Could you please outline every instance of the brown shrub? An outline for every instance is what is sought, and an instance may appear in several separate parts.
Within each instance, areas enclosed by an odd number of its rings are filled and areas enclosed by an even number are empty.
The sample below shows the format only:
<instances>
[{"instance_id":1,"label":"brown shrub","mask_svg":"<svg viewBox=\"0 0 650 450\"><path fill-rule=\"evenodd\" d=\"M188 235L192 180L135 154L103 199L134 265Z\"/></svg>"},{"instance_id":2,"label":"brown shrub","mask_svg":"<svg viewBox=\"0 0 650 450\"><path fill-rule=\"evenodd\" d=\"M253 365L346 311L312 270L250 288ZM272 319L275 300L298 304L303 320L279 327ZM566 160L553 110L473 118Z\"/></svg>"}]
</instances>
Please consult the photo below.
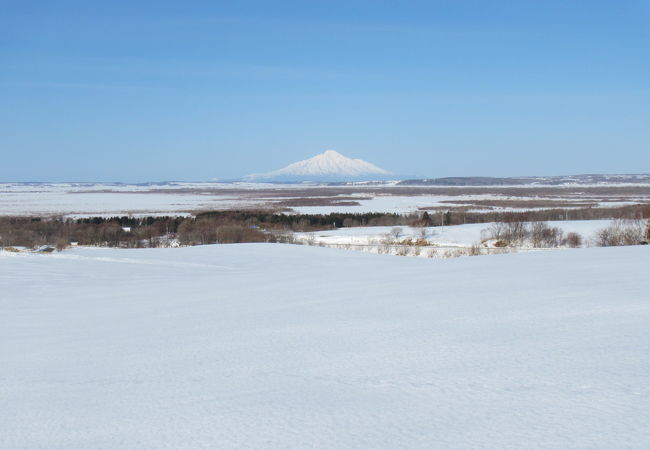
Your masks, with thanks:
<instances>
[{"instance_id":1,"label":"brown shrub","mask_svg":"<svg viewBox=\"0 0 650 450\"><path fill-rule=\"evenodd\" d=\"M232 225L228 225L224 226L220 226L216 230L217 243L232 243L255 242L265 242L269 241L267 235L259 230L248 227Z\"/></svg>"},{"instance_id":2,"label":"brown shrub","mask_svg":"<svg viewBox=\"0 0 650 450\"><path fill-rule=\"evenodd\" d=\"M644 228L645 224L640 220L615 220L609 227L601 229L596 232L595 245L604 247L611 246L617 246L638 245L644 242Z\"/></svg>"},{"instance_id":3,"label":"brown shrub","mask_svg":"<svg viewBox=\"0 0 650 450\"><path fill-rule=\"evenodd\" d=\"M55 242L55 246L56 250L60 252L66 248L70 245L70 242L68 238L62 237Z\"/></svg>"},{"instance_id":4,"label":"brown shrub","mask_svg":"<svg viewBox=\"0 0 650 450\"><path fill-rule=\"evenodd\" d=\"M565 245L571 248L577 248L582 246L583 240L582 236L579 233L571 232L567 234L565 241Z\"/></svg>"}]
</instances>

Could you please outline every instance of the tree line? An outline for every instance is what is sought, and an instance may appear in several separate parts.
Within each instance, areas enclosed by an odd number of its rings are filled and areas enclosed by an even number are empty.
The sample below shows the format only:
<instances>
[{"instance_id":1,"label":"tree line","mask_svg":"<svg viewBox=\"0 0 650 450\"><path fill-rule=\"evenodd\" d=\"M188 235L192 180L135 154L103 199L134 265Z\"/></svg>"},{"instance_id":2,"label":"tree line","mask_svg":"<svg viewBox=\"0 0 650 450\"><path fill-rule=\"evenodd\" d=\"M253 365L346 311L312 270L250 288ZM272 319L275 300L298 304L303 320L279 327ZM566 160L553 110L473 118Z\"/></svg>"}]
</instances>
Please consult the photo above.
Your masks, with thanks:
<instances>
[{"instance_id":1,"label":"tree line","mask_svg":"<svg viewBox=\"0 0 650 450\"><path fill-rule=\"evenodd\" d=\"M262 242L283 242L289 240L286 234L296 231L314 231L348 227L371 226L400 226L425 227L494 222L514 223L525 222L547 222L557 220L585 220L623 218L628 219L650 219L650 205L630 205L616 208L605 208L557 209L551 210L474 212L463 210L446 210L426 211L406 214L382 213L285 214L266 211L242 210L230 210L201 212L192 217L164 216L134 217L130 216L78 218L0 217L0 247L19 246L32 248L44 245L50 245L60 249L75 243L82 245L120 247L149 247L168 246L172 241L182 245L195 245L217 243Z\"/></svg>"}]
</instances>

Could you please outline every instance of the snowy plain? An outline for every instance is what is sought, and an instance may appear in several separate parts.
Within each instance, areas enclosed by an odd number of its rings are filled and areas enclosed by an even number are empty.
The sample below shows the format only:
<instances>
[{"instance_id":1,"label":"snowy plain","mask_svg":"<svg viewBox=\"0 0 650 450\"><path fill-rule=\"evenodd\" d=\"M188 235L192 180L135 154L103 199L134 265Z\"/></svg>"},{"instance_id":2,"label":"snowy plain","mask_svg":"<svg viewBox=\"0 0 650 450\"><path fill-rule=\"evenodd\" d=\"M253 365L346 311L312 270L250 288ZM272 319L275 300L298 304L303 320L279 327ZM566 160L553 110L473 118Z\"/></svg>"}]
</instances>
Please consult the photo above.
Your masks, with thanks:
<instances>
[{"instance_id":1,"label":"snowy plain","mask_svg":"<svg viewBox=\"0 0 650 450\"><path fill-rule=\"evenodd\" d=\"M0 448L60 449L81 448L338 448L650 448L650 303L650 247L597 248L442 260L392 257L314 247L271 244L238 244L169 249L132 250L80 248L49 255L0 253Z\"/></svg>"},{"instance_id":2,"label":"snowy plain","mask_svg":"<svg viewBox=\"0 0 650 450\"><path fill-rule=\"evenodd\" d=\"M133 215L187 214L191 211L203 209L230 208L234 202L244 206L245 201L218 194L217 190L207 194L195 193L190 195L164 191L152 192L153 187L90 185L58 185L36 186L28 185L6 185L0 191L0 215L53 215L82 216L93 215L100 216Z\"/></svg>"},{"instance_id":3,"label":"snowy plain","mask_svg":"<svg viewBox=\"0 0 650 450\"><path fill-rule=\"evenodd\" d=\"M307 206L291 205L292 212L307 214L326 214L335 212L356 213L379 212L404 214L435 208L445 209L466 206L472 202L492 201L498 204L492 210L513 211L545 209L525 204L542 200L557 202L557 206L566 209L578 208L586 202L594 206L613 207L650 202L650 192L645 185L633 185L634 192L623 194L614 192L604 195L589 191L590 186L580 186L580 192L563 194L561 190L567 186L544 187L555 193L540 197L536 190L540 186L528 185L515 187L517 195L508 195L498 192L505 187L494 186L475 187L455 187L455 195L449 195L447 187L394 186L395 182L386 182L376 187L360 185L340 186L314 183L296 184L278 184L243 182L223 183L211 182L201 183L176 182L156 184L65 183L0 183L0 216L61 215L72 217L131 215L187 215L203 210L252 208L285 209L283 202L289 200L306 201ZM517 208L506 204L510 201L519 202ZM620 188L626 186L613 184L607 186ZM499 202L507 202L502 206L498 206Z\"/></svg>"}]
</instances>

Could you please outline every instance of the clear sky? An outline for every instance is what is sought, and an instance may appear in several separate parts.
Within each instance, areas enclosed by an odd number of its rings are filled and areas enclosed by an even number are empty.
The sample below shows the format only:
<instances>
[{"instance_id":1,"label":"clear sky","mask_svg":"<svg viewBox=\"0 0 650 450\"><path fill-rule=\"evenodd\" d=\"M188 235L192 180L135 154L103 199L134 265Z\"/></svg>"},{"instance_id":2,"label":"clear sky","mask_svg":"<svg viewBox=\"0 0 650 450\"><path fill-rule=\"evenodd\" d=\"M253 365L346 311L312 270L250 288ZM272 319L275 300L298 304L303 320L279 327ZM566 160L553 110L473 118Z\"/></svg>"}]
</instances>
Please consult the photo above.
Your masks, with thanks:
<instances>
[{"instance_id":1,"label":"clear sky","mask_svg":"<svg viewBox=\"0 0 650 450\"><path fill-rule=\"evenodd\" d=\"M650 0L592 0L306 1L54 1L0 1L0 181L138 181L223 179L272 170L330 149L372 162L395 173L430 176L490 175L495 176L650 172Z\"/></svg>"}]
</instances>

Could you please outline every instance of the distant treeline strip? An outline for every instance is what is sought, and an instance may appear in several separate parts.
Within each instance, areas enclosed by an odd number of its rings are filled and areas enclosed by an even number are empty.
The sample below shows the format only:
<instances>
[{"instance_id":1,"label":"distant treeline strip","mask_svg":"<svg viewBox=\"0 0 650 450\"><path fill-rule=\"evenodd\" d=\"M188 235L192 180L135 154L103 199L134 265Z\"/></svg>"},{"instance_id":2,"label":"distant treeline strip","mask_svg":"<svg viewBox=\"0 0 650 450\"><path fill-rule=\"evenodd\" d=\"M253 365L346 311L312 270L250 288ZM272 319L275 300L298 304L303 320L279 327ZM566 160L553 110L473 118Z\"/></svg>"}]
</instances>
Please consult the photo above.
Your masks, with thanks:
<instances>
[{"instance_id":1,"label":"distant treeline strip","mask_svg":"<svg viewBox=\"0 0 650 450\"><path fill-rule=\"evenodd\" d=\"M149 247L166 246L173 240L183 245L194 245L215 243L272 242L284 241L290 232L324 230L345 227L374 226L401 226L424 227L455 225L469 223L551 221L560 220L627 219L650 219L650 205L631 205L614 208L591 208L542 210L515 212L469 212L458 209L431 211L407 214L379 213L286 214L247 210L236 210L201 212L192 217L159 216L137 217L96 217L77 219L27 217L0 217L0 247L16 246L33 247L48 245L64 248L74 242L83 245L121 247Z\"/></svg>"}]
</instances>

